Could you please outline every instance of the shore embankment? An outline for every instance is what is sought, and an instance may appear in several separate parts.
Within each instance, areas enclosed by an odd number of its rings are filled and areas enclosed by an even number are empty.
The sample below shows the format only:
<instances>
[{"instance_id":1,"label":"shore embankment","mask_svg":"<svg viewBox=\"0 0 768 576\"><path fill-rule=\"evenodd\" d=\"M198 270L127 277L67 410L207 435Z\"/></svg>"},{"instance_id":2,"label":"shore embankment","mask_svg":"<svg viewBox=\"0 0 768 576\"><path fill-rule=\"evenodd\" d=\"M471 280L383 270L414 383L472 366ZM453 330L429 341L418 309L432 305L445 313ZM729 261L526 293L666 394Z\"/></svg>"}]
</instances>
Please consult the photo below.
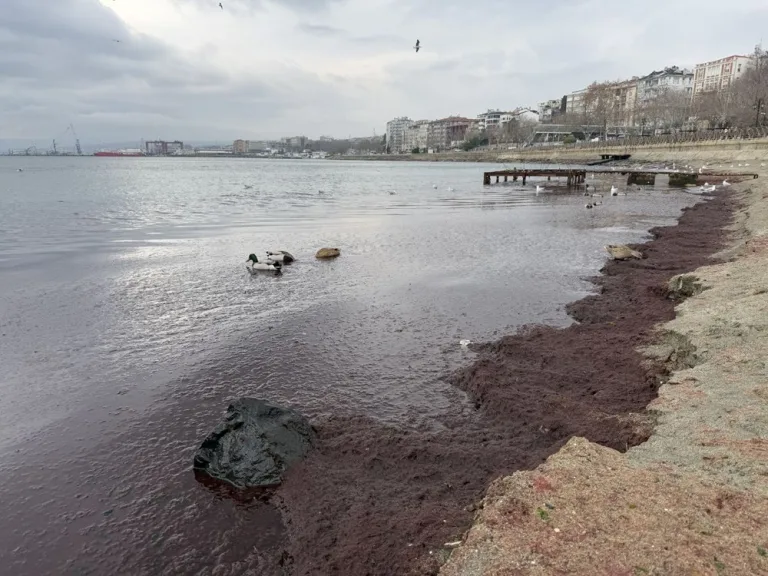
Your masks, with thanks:
<instances>
[{"instance_id":1,"label":"shore embankment","mask_svg":"<svg viewBox=\"0 0 768 576\"><path fill-rule=\"evenodd\" d=\"M768 139L752 139L750 140L729 140L688 142L676 144L658 144L631 146L598 146L590 145L585 147L573 146L524 148L511 150L490 150L463 152L454 151L431 154L377 155L367 156L344 156L336 158L348 160L393 161L454 162L471 162L502 163L519 162L583 164L599 158L601 154L631 154L631 161L650 162L670 162L674 161L697 162L715 162L766 161L768 157Z\"/></svg>"},{"instance_id":2,"label":"shore embankment","mask_svg":"<svg viewBox=\"0 0 768 576\"><path fill-rule=\"evenodd\" d=\"M679 229L703 228L713 234L722 234L715 222L696 221L694 214L714 211L724 214L732 198L739 206L726 230L727 242L709 265L690 268L683 281L673 282L671 296L677 296L674 318L658 323L649 335L653 343L605 340L605 347L628 347L643 355L645 366L667 367L662 386L644 414L654 421L649 439L624 453L574 436L541 466L498 479L491 485L469 530L440 571L442 576L591 574L634 575L768 575L768 377L764 356L768 346L768 188L763 167L760 178L720 191L715 198L685 213ZM629 299L623 317L642 315L642 302ZM679 245L694 250L699 245L694 236L678 236ZM605 270L608 281L626 265L644 269L645 260ZM620 324L626 320L606 313L599 322ZM704 159L718 158L722 151L710 150ZM667 280L677 272L669 268Z\"/></svg>"}]
</instances>

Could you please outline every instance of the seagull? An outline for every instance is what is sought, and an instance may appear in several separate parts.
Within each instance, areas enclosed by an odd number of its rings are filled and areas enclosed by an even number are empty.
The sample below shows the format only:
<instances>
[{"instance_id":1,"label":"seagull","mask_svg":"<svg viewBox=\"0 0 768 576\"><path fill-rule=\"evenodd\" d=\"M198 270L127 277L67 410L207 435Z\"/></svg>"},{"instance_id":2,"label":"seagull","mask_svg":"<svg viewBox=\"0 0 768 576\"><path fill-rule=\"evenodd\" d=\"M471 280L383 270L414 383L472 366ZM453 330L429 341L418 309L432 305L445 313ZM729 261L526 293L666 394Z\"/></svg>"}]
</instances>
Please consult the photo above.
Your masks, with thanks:
<instances>
[{"instance_id":1,"label":"seagull","mask_svg":"<svg viewBox=\"0 0 768 576\"><path fill-rule=\"evenodd\" d=\"M611 196L617 196L618 194L618 189L616 186L612 186L610 192L611 192Z\"/></svg>"},{"instance_id":2,"label":"seagull","mask_svg":"<svg viewBox=\"0 0 768 576\"><path fill-rule=\"evenodd\" d=\"M118 43L122 42L121 41L116 39L114 39L111 41Z\"/></svg>"},{"instance_id":3,"label":"seagull","mask_svg":"<svg viewBox=\"0 0 768 576\"><path fill-rule=\"evenodd\" d=\"M219 6L223 11L223 6L221 2L220 1Z\"/></svg>"},{"instance_id":4,"label":"seagull","mask_svg":"<svg viewBox=\"0 0 768 576\"><path fill-rule=\"evenodd\" d=\"M731 185L730 184L727 180L723 180L722 185L722 186L726 187Z\"/></svg>"},{"instance_id":5,"label":"seagull","mask_svg":"<svg viewBox=\"0 0 768 576\"><path fill-rule=\"evenodd\" d=\"M543 186L537 185L536 188L536 194L538 194L545 191L545 189Z\"/></svg>"},{"instance_id":6,"label":"seagull","mask_svg":"<svg viewBox=\"0 0 768 576\"><path fill-rule=\"evenodd\" d=\"M420 49L420 41L418 38L414 47L416 53L418 53Z\"/></svg>"}]
</instances>

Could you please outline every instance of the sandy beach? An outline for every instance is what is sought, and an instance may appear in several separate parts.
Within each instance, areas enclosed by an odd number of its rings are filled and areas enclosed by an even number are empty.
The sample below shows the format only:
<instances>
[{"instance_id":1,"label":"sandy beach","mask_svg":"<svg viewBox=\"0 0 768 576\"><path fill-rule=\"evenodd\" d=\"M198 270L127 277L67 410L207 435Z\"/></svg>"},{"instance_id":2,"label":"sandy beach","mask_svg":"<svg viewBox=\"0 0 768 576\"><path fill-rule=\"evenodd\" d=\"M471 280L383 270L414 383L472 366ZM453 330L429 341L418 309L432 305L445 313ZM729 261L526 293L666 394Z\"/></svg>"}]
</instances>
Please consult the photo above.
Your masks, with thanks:
<instances>
[{"instance_id":1,"label":"sandy beach","mask_svg":"<svg viewBox=\"0 0 768 576\"><path fill-rule=\"evenodd\" d=\"M647 441L623 453L575 435L540 467L496 480L488 490L470 531L456 545L447 564L439 572L444 576L520 574L707 575L768 573L768 404L768 388L764 360L768 319L768 241L768 188L763 178L721 190L716 199L687 212L679 226L686 227L695 211L725 210L728 202L738 206L724 232L724 245L709 265L689 269L689 286L694 286L692 297L678 296L673 318L658 324L649 335L655 344L622 342L644 356L644 366L666 366L663 382L644 416L653 429ZM708 233L719 234L717 226L706 226Z\"/></svg>"}]
</instances>

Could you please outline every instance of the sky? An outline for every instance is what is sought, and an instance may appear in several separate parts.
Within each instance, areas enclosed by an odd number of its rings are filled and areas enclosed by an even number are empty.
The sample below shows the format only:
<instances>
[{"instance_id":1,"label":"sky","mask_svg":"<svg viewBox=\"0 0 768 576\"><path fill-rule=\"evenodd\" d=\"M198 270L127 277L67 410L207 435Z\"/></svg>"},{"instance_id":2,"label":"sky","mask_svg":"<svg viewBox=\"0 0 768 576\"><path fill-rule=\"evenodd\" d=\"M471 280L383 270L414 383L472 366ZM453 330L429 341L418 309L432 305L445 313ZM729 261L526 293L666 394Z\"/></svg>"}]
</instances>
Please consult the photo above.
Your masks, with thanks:
<instances>
[{"instance_id":1,"label":"sky","mask_svg":"<svg viewBox=\"0 0 768 576\"><path fill-rule=\"evenodd\" d=\"M0 140L71 138L65 129L72 122L81 140L90 143L147 139L220 140L274 138L293 135L348 137L383 134L386 122L396 116L428 120L453 115L473 117L486 110L532 106L600 81L639 76L670 65L692 67L695 63L752 51L765 32L768 12L767 0L437 0L222 0L223 10L216 0L0 0ZM412 49L417 38L422 42L419 54Z\"/></svg>"}]
</instances>

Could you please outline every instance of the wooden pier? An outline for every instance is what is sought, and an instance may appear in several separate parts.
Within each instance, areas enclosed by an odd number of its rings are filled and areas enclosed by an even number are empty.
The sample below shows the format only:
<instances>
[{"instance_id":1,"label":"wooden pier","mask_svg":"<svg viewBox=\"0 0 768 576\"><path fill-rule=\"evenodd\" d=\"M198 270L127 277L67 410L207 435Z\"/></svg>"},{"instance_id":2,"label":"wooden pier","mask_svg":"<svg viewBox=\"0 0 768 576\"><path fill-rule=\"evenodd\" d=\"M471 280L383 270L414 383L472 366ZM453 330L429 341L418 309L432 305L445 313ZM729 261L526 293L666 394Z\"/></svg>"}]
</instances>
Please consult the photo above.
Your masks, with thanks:
<instances>
[{"instance_id":1,"label":"wooden pier","mask_svg":"<svg viewBox=\"0 0 768 576\"><path fill-rule=\"evenodd\" d=\"M508 181L509 177L512 177L512 181L522 180L524 186L528 177L541 177L546 176L550 181L552 177L561 178L566 178L568 186L583 184L586 177L586 170L582 169L562 169L558 168L546 169L515 169L487 172L484 173L483 185L490 185L492 177L496 178L495 182L498 183L503 176L504 182Z\"/></svg>"},{"instance_id":2,"label":"wooden pier","mask_svg":"<svg viewBox=\"0 0 768 576\"><path fill-rule=\"evenodd\" d=\"M628 176L626 184L638 184L653 185L657 175L670 175L670 184L674 185L679 182L679 185L693 184L715 178L730 179L735 182L747 179L757 179L759 174L751 173L719 172L709 171L703 173L683 172L678 170L662 169L655 170L622 168L618 169L614 168L609 169L559 168L543 168L521 169L515 168L496 171L484 172L483 185L491 185L493 177L498 184L503 177L503 182L508 182L510 177L514 183L521 179L523 186L529 177L546 177L548 181L554 178L564 178L568 186L579 186L585 182L587 173L597 175Z\"/></svg>"}]
</instances>

